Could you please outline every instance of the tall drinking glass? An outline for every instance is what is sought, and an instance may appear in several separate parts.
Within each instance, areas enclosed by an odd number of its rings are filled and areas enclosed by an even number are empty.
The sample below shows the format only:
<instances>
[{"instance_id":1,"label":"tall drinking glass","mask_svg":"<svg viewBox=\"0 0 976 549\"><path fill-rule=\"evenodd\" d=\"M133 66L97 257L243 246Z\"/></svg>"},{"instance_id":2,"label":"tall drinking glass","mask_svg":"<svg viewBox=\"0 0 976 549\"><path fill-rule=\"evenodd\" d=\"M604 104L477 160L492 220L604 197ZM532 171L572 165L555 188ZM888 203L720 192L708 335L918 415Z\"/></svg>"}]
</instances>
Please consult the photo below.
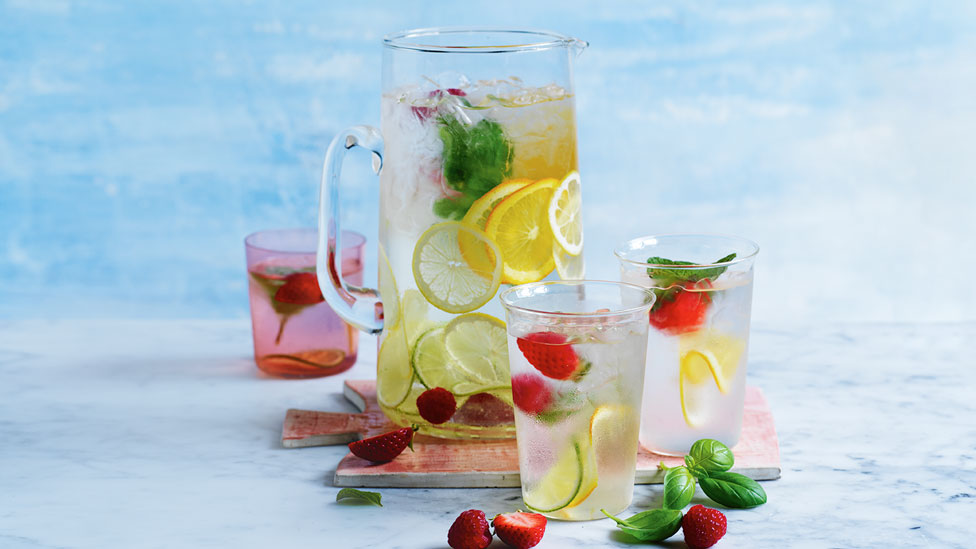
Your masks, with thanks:
<instances>
[{"instance_id":1,"label":"tall drinking glass","mask_svg":"<svg viewBox=\"0 0 976 549\"><path fill-rule=\"evenodd\" d=\"M620 261L622 280L651 289L658 298L649 314L650 328L639 441L646 448L657 453L679 455L686 453L695 441L702 438L716 439L731 447L738 442L742 427L753 282L753 263L759 248L754 242L738 237L714 235L661 235L633 239L616 248L615 253Z\"/></svg>"},{"instance_id":2,"label":"tall drinking glass","mask_svg":"<svg viewBox=\"0 0 976 549\"><path fill-rule=\"evenodd\" d=\"M508 319L508 349L516 414L517 440L523 500L528 508L555 519L586 520L604 517L600 508L616 514L626 508L633 498L639 418L648 326L646 318L655 298L651 292L632 284L592 281L555 281L516 286L500 294Z\"/></svg>"},{"instance_id":3,"label":"tall drinking glass","mask_svg":"<svg viewBox=\"0 0 976 549\"><path fill-rule=\"evenodd\" d=\"M512 403L502 310L494 297L501 286L555 278L578 279L584 274L572 61L586 43L556 33L489 29L424 29L388 35L383 42L381 132L363 125L340 131L328 150L323 173L319 223L318 276L326 300L342 317L366 331L379 334L377 397L384 414L400 425L420 424L425 434L457 438L494 438L514 435ZM341 244L339 177L344 152L357 145L372 151L379 175L379 290L357 287L344 280L337 266ZM425 390L445 388L455 399L456 413L446 422L434 424L423 418L416 401Z\"/></svg>"}]
</instances>

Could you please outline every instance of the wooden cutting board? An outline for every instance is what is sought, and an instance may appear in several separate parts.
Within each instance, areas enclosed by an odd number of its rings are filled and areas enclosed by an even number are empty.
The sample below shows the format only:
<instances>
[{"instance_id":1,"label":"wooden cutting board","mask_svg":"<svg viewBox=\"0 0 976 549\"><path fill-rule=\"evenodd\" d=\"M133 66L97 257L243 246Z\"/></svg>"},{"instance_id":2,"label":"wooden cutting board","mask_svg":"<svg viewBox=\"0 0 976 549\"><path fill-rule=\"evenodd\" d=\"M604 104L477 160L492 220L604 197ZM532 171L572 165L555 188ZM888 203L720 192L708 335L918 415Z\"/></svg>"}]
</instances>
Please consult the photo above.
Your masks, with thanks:
<instances>
[{"instance_id":1,"label":"wooden cutting board","mask_svg":"<svg viewBox=\"0 0 976 549\"><path fill-rule=\"evenodd\" d=\"M516 440L450 440L417 435L414 440L414 453L407 450L390 463L373 464L348 453L336 467L335 486L357 487L520 487ZM344 444L399 428L385 417L376 401L375 380L346 380L343 393L362 413L321 412L291 409L287 411L282 430L282 444L286 448ZM732 470L758 480L779 479L781 472L778 443L771 412L761 390L756 387L747 387L741 440L733 449L735 464ZM639 447L637 459L636 484L662 484L664 475L657 465L662 461L668 466L684 464L682 458L657 455Z\"/></svg>"}]
</instances>

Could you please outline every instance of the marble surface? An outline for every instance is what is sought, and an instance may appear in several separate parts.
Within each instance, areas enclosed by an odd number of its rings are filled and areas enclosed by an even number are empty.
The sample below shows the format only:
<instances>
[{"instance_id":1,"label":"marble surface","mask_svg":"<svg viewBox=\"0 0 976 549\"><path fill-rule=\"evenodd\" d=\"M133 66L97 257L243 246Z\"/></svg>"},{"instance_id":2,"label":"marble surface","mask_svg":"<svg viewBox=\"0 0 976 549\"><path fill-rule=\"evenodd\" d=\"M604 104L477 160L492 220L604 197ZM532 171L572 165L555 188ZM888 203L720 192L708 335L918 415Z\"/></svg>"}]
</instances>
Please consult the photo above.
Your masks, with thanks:
<instances>
[{"instance_id":1,"label":"marble surface","mask_svg":"<svg viewBox=\"0 0 976 549\"><path fill-rule=\"evenodd\" d=\"M491 515L520 506L518 489L382 489L384 508L336 505L333 469L345 450L342 446L286 450L279 443L281 421L287 407L336 410L353 409L338 393L343 379L369 377L376 361L372 338L365 338L361 360L350 372L331 379L287 381L259 377L251 360L247 321L7 320L0 322L0 542L4 549L64 548L281 547L446 547L446 531L460 510L479 507ZM763 387L776 417L782 452L783 477L765 484L770 503L751 511L728 511L729 531L718 547L972 547L976 509L976 376L969 344L976 338L976 323L934 324L756 325L751 348L750 382ZM541 547L627 546L626 539L606 520L586 523L551 523ZM639 486L630 512L660 505L661 486ZM682 547L680 535L666 546Z\"/></svg>"}]
</instances>

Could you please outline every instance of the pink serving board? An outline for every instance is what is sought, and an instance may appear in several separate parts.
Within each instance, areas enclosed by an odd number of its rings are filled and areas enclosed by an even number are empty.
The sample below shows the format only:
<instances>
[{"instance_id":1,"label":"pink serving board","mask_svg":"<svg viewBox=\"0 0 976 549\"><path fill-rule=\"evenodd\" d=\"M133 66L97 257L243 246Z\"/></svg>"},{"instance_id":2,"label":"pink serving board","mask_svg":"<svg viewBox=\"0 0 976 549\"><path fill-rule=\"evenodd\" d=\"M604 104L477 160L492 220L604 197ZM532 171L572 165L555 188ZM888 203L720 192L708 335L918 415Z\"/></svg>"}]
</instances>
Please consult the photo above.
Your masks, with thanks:
<instances>
[{"instance_id":1,"label":"pink serving board","mask_svg":"<svg viewBox=\"0 0 976 549\"><path fill-rule=\"evenodd\" d=\"M520 487L515 440L449 440L417 435L414 441L414 452L406 451L390 463L373 464L349 453L337 464L335 476L335 486L371 487ZM322 412L291 409L287 411L282 430L282 445L287 448L342 444L398 428L383 415L376 401L374 380L346 380L343 393L363 413ZM746 393L742 439L733 449L736 463L732 470L758 480L779 479L781 472L778 443L771 412L761 389L749 386ZM638 452L636 480L638 484L663 483L663 474L657 466L662 461L669 466L683 464L682 458L658 455L640 448Z\"/></svg>"}]
</instances>

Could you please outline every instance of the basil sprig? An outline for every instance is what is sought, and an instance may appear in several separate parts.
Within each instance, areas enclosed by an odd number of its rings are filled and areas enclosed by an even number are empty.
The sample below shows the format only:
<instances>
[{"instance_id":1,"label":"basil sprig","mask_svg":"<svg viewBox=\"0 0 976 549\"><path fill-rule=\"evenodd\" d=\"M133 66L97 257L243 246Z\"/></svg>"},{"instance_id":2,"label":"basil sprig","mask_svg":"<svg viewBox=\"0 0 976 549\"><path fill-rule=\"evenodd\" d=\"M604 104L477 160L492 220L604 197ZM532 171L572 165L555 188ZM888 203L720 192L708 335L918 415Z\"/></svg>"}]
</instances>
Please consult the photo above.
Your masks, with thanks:
<instances>
[{"instance_id":1,"label":"basil sprig","mask_svg":"<svg viewBox=\"0 0 976 549\"><path fill-rule=\"evenodd\" d=\"M674 535L681 526L682 511L674 509L658 509L641 512L627 519L620 519L600 509L605 515L615 521L620 529L639 540L653 542L662 541Z\"/></svg>"}]
</instances>

